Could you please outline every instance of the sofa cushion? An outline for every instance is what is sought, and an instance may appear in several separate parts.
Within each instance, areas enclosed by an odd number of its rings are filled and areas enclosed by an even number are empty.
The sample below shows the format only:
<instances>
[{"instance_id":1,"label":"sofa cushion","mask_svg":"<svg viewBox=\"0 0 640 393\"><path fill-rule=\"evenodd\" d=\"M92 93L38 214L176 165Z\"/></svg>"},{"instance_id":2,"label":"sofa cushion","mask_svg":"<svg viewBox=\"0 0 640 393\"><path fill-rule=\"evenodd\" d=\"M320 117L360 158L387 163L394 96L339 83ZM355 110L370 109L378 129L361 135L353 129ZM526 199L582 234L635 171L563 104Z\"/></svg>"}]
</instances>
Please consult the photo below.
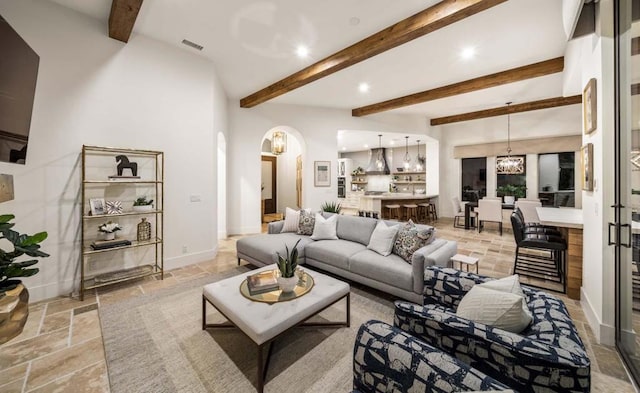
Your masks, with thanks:
<instances>
[{"instance_id":1,"label":"sofa cushion","mask_svg":"<svg viewBox=\"0 0 640 393\"><path fill-rule=\"evenodd\" d=\"M378 220L371 218L343 215L338 215L337 234L340 239L341 239L359 243L365 246L369 244L370 237L373 232Z\"/></svg>"},{"instance_id":2,"label":"sofa cushion","mask_svg":"<svg viewBox=\"0 0 640 393\"><path fill-rule=\"evenodd\" d=\"M364 250L352 256L349 262L349 268L351 272L389 285L409 291L413 291L413 281L412 266L408 264L400 257L394 254L385 257L371 250Z\"/></svg>"},{"instance_id":3,"label":"sofa cushion","mask_svg":"<svg viewBox=\"0 0 640 393\"><path fill-rule=\"evenodd\" d=\"M325 219L322 214L316 213L314 228L313 233L311 236L311 239L316 240L338 240L336 233L337 216L335 215Z\"/></svg>"},{"instance_id":4,"label":"sofa cushion","mask_svg":"<svg viewBox=\"0 0 640 393\"><path fill-rule=\"evenodd\" d=\"M528 317L531 321L533 318L533 316L527 305L527 299L525 296L519 281L519 277L516 273L515 275L510 276L499 279L489 281L478 285L487 288L503 292L511 293L522 297L524 300L522 303L523 311Z\"/></svg>"},{"instance_id":5,"label":"sofa cushion","mask_svg":"<svg viewBox=\"0 0 640 393\"><path fill-rule=\"evenodd\" d=\"M302 235L307 235L309 236L313 234L313 230L315 225L315 213L307 210L300 210L300 217L299 221L297 234Z\"/></svg>"},{"instance_id":6,"label":"sofa cushion","mask_svg":"<svg viewBox=\"0 0 640 393\"><path fill-rule=\"evenodd\" d=\"M409 263L411 263L414 252L435 240L435 232L433 228L421 228L415 225L410 219L403 227L401 227L397 236L393 249L393 253L399 256Z\"/></svg>"},{"instance_id":7,"label":"sofa cushion","mask_svg":"<svg viewBox=\"0 0 640 393\"><path fill-rule=\"evenodd\" d=\"M400 228L400 224L393 225L388 227L383 221L379 221L372 234L367 248L383 256L387 256L391 254L397 234Z\"/></svg>"},{"instance_id":8,"label":"sofa cushion","mask_svg":"<svg viewBox=\"0 0 640 393\"><path fill-rule=\"evenodd\" d=\"M305 257L346 270L349 270L349 258L353 255L361 251L366 250L365 246L361 244L344 240L319 240L305 246Z\"/></svg>"},{"instance_id":9,"label":"sofa cushion","mask_svg":"<svg viewBox=\"0 0 640 393\"><path fill-rule=\"evenodd\" d=\"M292 232L296 233L298 231L298 227L300 216L300 211L295 210L287 207L285 211L286 211L284 222L284 224L282 228L281 233Z\"/></svg>"},{"instance_id":10,"label":"sofa cushion","mask_svg":"<svg viewBox=\"0 0 640 393\"><path fill-rule=\"evenodd\" d=\"M238 240L236 244L237 252L253 258L266 264L275 263L278 261L277 252L282 255L286 255L286 245L291 249L300 238L301 240L298 246L298 250L299 258L304 258L306 246L314 241L307 236L303 236L292 233L282 233L278 234L265 234L242 238Z\"/></svg>"},{"instance_id":11,"label":"sofa cushion","mask_svg":"<svg viewBox=\"0 0 640 393\"><path fill-rule=\"evenodd\" d=\"M526 313L523 309L524 297L508 292L501 291L485 287L481 285L475 285L467 293L461 301L456 311L456 315L460 317L515 333L521 333L531 322L531 316Z\"/></svg>"}]
</instances>

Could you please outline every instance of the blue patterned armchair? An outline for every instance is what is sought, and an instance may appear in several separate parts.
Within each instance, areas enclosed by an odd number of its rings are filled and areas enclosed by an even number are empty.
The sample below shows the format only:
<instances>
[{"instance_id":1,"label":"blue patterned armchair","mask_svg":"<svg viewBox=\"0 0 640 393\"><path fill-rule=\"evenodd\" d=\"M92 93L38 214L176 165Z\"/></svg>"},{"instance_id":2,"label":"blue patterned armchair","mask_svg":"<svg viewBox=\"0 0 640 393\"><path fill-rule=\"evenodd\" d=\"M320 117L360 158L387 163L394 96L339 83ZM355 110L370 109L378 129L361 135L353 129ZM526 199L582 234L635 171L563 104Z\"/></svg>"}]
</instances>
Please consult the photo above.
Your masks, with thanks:
<instances>
[{"instance_id":1,"label":"blue patterned armchair","mask_svg":"<svg viewBox=\"0 0 640 393\"><path fill-rule=\"evenodd\" d=\"M525 331L517 334L455 316L455 311L461 299L473 285L491 280L490 278L448 268L434 266L425 269L424 306L400 301L396 302L394 325L427 343L448 353L456 358L520 392L590 392L590 362L583 344L563 302L555 297L527 287L522 287L533 316L533 322Z\"/></svg>"},{"instance_id":2,"label":"blue patterned armchair","mask_svg":"<svg viewBox=\"0 0 640 393\"><path fill-rule=\"evenodd\" d=\"M508 387L493 379L411 335L383 322L371 320L360 327L355 343L353 367L354 383L354 393L419 392L429 392L440 393L478 391L509 391Z\"/></svg>"}]
</instances>

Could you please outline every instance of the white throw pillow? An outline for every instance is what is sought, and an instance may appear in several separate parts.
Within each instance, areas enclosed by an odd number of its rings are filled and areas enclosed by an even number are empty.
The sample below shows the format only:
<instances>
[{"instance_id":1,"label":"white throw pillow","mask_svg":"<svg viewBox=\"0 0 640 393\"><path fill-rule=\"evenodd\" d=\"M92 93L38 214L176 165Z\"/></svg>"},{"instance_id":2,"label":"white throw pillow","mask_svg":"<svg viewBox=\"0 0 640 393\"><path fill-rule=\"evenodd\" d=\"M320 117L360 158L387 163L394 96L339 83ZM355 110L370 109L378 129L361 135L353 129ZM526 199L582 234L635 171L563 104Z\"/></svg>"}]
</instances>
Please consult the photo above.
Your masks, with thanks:
<instances>
[{"instance_id":1,"label":"white throw pillow","mask_svg":"<svg viewBox=\"0 0 640 393\"><path fill-rule=\"evenodd\" d=\"M285 218L283 227L280 233L291 232L298 232L298 227L300 216L300 211L297 211L288 207L287 206L285 213Z\"/></svg>"},{"instance_id":2,"label":"white throw pillow","mask_svg":"<svg viewBox=\"0 0 640 393\"><path fill-rule=\"evenodd\" d=\"M385 257L391 254L397 234L400 229L400 224L389 227L382 221L380 220L376 226L372 234L367 248Z\"/></svg>"},{"instance_id":3,"label":"white throw pillow","mask_svg":"<svg viewBox=\"0 0 640 393\"><path fill-rule=\"evenodd\" d=\"M501 279L493 280L481 284L477 284L483 287L488 288L502 292L511 293L523 297L523 303L522 301L523 310L533 321L533 316L531 312L528 307L526 298L519 282L519 276L516 274Z\"/></svg>"},{"instance_id":4,"label":"white throw pillow","mask_svg":"<svg viewBox=\"0 0 640 393\"><path fill-rule=\"evenodd\" d=\"M333 215L326 219L320 213L316 213L314 226L313 233L311 236L311 240L338 240L336 231L337 227L337 219L338 215Z\"/></svg>"},{"instance_id":5,"label":"white throw pillow","mask_svg":"<svg viewBox=\"0 0 640 393\"><path fill-rule=\"evenodd\" d=\"M474 285L469 291L461 300L456 311L457 316L476 322L481 323L515 333L521 333L531 322L531 317L524 312L522 305L524 298L518 295L495 290L478 285Z\"/></svg>"}]
</instances>

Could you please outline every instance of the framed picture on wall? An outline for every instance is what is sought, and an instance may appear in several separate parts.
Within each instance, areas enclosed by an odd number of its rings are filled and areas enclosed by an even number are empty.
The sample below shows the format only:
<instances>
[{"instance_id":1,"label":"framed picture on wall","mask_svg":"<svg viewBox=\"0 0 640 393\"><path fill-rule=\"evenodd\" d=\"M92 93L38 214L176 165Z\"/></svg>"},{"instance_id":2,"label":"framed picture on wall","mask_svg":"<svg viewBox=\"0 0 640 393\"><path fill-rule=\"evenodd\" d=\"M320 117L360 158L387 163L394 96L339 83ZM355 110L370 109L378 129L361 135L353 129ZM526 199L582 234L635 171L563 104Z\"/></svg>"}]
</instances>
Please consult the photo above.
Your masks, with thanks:
<instances>
[{"instance_id":1,"label":"framed picture on wall","mask_svg":"<svg viewBox=\"0 0 640 393\"><path fill-rule=\"evenodd\" d=\"M330 187L331 183L331 161L314 161L314 187Z\"/></svg>"},{"instance_id":2,"label":"framed picture on wall","mask_svg":"<svg viewBox=\"0 0 640 393\"><path fill-rule=\"evenodd\" d=\"M583 125L585 134L589 134L593 132L597 127L597 101L596 78L591 78L583 90L583 97L582 101L583 105Z\"/></svg>"},{"instance_id":3,"label":"framed picture on wall","mask_svg":"<svg viewBox=\"0 0 640 393\"><path fill-rule=\"evenodd\" d=\"M582 189L586 191L593 191L594 187L593 172L593 143L588 143L581 148L582 175Z\"/></svg>"}]
</instances>

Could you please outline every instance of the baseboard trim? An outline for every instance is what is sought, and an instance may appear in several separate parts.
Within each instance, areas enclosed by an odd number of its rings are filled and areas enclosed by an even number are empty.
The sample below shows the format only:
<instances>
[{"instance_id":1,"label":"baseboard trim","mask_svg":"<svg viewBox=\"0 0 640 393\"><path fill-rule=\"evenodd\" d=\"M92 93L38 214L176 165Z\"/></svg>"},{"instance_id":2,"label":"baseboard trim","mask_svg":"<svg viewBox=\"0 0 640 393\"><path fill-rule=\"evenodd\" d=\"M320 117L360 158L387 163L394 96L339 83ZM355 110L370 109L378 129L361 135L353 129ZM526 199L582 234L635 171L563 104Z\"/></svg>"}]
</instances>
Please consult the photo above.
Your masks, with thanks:
<instances>
[{"instance_id":1,"label":"baseboard trim","mask_svg":"<svg viewBox=\"0 0 640 393\"><path fill-rule=\"evenodd\" d=\"M615 345L615 327L607 324L602 323L583 288L581 288L581 305L586 318L599 344L613 346Z\"/></svg>"},{"instance_id":2,"label":"baseboard trim","mask_svg":"<svg viewBox=\"0 0 640 393\"><path fill-rule=\"evenodd\" d=\"M214 259L219 251L217 246L213 248L213 249L195 253L187 254L165 259L164 264L165 271L183 267L194 264Z\"/></svg>"},{"instance_id":3,"label":"baseboard trim","mask_svg":"<svg viewBox=\"0 0 640 393\"><path fill-rule=\"evenodd\" d=\"M261 226L256 226L258 227L249 227L233 228L229 229L228 233L230 236L237 235L244 235L259 234L263 231Z\"/></svg>"}]
</instances>

